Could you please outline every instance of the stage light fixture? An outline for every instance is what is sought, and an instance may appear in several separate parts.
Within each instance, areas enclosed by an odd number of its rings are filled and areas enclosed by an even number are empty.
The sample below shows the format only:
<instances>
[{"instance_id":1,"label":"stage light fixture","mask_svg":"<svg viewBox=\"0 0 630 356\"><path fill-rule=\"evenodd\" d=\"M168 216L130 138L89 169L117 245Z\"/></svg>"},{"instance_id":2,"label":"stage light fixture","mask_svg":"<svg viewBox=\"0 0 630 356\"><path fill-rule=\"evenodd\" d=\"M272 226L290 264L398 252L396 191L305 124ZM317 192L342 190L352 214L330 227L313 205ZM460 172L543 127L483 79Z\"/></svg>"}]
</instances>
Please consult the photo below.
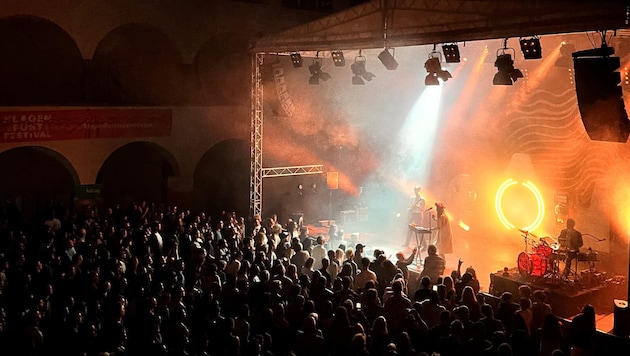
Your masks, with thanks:
<instances>
[{"instance_id":1,"label":"stage light fixture","mask_svg":"<svg viewBox=\"0 0 630 356\"><path fill-rule=\"evenodd\" d=\"M442 45L442 48L446 64L447 63L459 63L460 61L460 54L459 49L457 44L452 44L448 45Z\"/></svg>"},{"instance_id":2,"label":"stage light fixture","mask_svg":"<svg viewBox=\"0 0 630 356\"><path fill-rule=\"evenodd\" d=\"M391 70L395 70L398 66L398 64L394 57L395 49L392 49L392 53L389 52L389 48L385 48L378 56L379 59L386 68L386 69Z\"/></svg>"},{"instance_id":3,"label":"stage light fixture","mask_svg":"<svg viewBox=\"0 0 630 356\"><path fill-rule=\"evenodd\" d=\"M526 60L531 59L538 59L542 58L541 44L539 39L537 36L527 39L522 38L519 40L521 49Z\"/></svg>"},{"instance_id":4,"label":"stage light fixture","mask_svg":"<svg viewBox=\"0 0 630 356\"><path fill-rule=\"evenodd\" d=\"M498 71L495 75L493 79L493 85L512 85L518 78L522 78L524 77L522 72L514 67L514 64L511 53L505 53L510 49L515 55L515 50L511 48L507 48L507 39L504 39L504 47L497 51L497 57L494 64Z\"/></svg>"},{"instance_id":5,"label":"stage light fixture","mask_svg":"<svg viewBox=\"0 0 630 356\"><path fill-rule=\"evenodd\" d=\"M441 64L440 57L440 53L435 50L435 44L434 49L429 55L429 57L425 63L424 66L428 73L425 79L425 85L440 85L439 79L445 82L452 77L451 73L447 71L442 69Z\"/></svg>"},{"instance_id":6,"label":"stage light fixture","mask_svg":"<svg viewBox=\"0 0 630 356\"><path fill-rule=\"evenodd\" d=\"M309 85L318 85L321 80L326 81L332 78L331 77L330 74L321 70L322 60L317 56L314 58L313 63L309 67L309 69L311 76L309 79Z\"/></svg>"},{"instance_id":7,"label":"stage light fixture","mask_svg":"<svg viewBox=\"0 0 630 356\"><path fill-rule=\"evenodd\" d=\"M355 57L355 62L351 65L351 69L353 73L352 84L357 85L365 85L365 80L370 81L376 76L372 72L367 72L365 67L366 63L366 57L362 56L359 50L359 56Z\"/></svg>"},{"instance_id":8,"label":"stage light fixture","mask_svg":"<svg viewBox=\"0 0 630 356\"><path fill-rule=\"evenodd\" d=\"M335 51L331 51L331 56L333 60L334 65L338 67L346 66L345 65L345 60L344 55L342 51L334 50Z\"/></svg>"},{"instance_id":9,"label":"stage light fixture","mask_svg":"<svg viewBox=\"0 0 630 356\"><path fill-rule=\"evenodd\" d=\"M292 52L290 56L293 64L293 67L297 68L302 67L302 63L303 65L301 54L297 52Z\"/></svg>"}]
</instances>

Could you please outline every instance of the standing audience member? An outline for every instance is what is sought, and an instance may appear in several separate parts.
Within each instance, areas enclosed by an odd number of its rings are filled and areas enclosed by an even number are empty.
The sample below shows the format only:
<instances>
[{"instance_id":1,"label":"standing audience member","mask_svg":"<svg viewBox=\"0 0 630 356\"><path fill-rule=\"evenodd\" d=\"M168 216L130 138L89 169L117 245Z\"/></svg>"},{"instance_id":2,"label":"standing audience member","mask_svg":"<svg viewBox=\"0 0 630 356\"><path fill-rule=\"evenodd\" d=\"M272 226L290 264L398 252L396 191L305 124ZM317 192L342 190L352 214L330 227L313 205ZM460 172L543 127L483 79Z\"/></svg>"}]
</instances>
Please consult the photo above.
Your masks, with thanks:
<instances>
[{"instance_id":1,"label":"standing audience member","mask_svg":"<svg viewBox=\"0 0 630 356\"><path fill-rule=\"evenodd\" d=\"M509 338L511 334L516 328L516 320L515 313L519 308L519 304L513 303L513 296L511 292L503 292L500 297L499 303L497 307L497 311L496 316L503 324L506 332L506 336Z\"/></svg>"},{"instance_id":2,"label":"standing audience member","mask_svg":"<svg viewBox=\"0 0 630 356\"><path fill-rule=\"evenodd\" d=\"M313 259L314 259L313 268L315 270L321 269L322 265L322 261L327 255L327 250L325 246L325 241L323 235L318 235L316 240L316 244L312 248L310 254Z\"/></svg>"},{"instance_id":3,"label":"standing audience member","mask_svg":"<svg viewBox=\"0 0 630 356\"><path fill-rule=\"evenodd\" d=\"M426 277L424 302L410 303L403 268L397 271L393 262L382 252L375 254L376 263L353 269L352 249L342 265L335 261L344 259L343 249L327 251L320 268L314 270L316 245L310 251L301 245L295 226L278 235L277 219L270 219L262 225L258 215L246 225L243 218L226 211L216 217L164 205L144 202L128 208L105 209L102 216L97 208L86 209L85 213L65 217L57 234L52 237L49 227L31 228L22 221L19 226L2 219L0 235L5 238L0 245L0 341L8 350L19 347L15 354L41 355L60 354L89 356L103 354L127 355L150 354L162 356L257 355L413 355L425 353L495 355L504 352L515 355L554 354L571 346L575 355L591 355L596 353L594 311L589 305L573 321L565 338L542 293L534 292L531 325L528 321L526 301L517 312L509 294L503 294L495 319L490 308L476 291L474 271L467 270L459 281L459 270L451 276ZM501 332L501 321L505 315L524 321L517 326L512 319L509 338ZM356 269L370 276L363 284L362 294L354 292ZM480 308L482 316L478 323L473 323L476 305ZM389 292L381 297L377 286ZM491 336L496 345L486 347ZM452 314L445 306L452 300ZM529 325L530 338L522 325Z\"/></svg>"},{"instance_id":4,"label":"standing audience member","mask_svg":"<svg viewBox=\"0 0 630 356\"><path fill-rule=\"evenodd\" d=\"M572 319L569 329L569 336L568 334L571 350L571 356L590 356L596 354L595 345L596 328L595 321L595 312L593 306L587 303L582 309L582 311Z\"/></svg>"},{"instance_id":5,"label":"standing audience member","mask_svg":"<svg viewBox=\"0 0 630 356\"><path fill-rule=\"evenodd\" d=\"M546 316L547 315L552 313L551 305L547 302L547 298L546 293L542 290L535 290L533 293L533 302L532 306L533 318L531 327L533 332L543 326L543 322Z\"/></svg>"},{"instance_id":6,"label":"standing audience member","mask_svg":"<svg viewBox=\"0 0 630 356\"><path fill-rule=\"evenodd\" d=\"M555 350L560 350L564 347L563 342L564 337L560 320L553 314L550 313L545 315L542 325L536 331L536 339L539 345L538 350L540 356L552 356Z\"/></svg>"},{"instance_id":7,"label":"standing audience member","mask_svg":"<svg viewBox=\"0 0 630 356\"><path fill-rule=\"evenodd\" d=\"M360 273L357 274L354 280L355 292L361 293L364 289L367 282L372 281L378 286L377 280L377 276L375 272L370 269L371 262L367 257L363 257L361 261L361 268Z\"/></svg>"},{"instance_id":8,"label":"standing audience member","mask_svg":"<svg viewBox=\"0 0 630 356\"><path fill-rule=\"evenodd\" d=\"M391 337L397 337L399 333L403 331L404 323L409 308L411 308L411 301L402 294L403 290L402 282L398 280L393 283L392 287L393 295L387 301L384 306L384 311L386 319L389 323L389 329Z\"/></svg>"},{"instance_id":9,"label":"standing audience member","mask_svg":"<svg viewBox=\"0 0 630 356\"><path fill-rule=\"evenodd\" d=\"M435 245L432 244L428 246L427 251L428 255L424 258L423 269L420 275L421 277L426 276L430 277L430 280L432 284L438 283L438 278L444 274L445 268L445 262L444 258L437 254L437 249Z\"/></svg>"},{"instance_id":10,"label":"standing audience member","mask_svg":"<svg viewBox=\"0 0 630 356\"><path fill-rule=\"evenodd\" d=\"M407 258L405 258L404 254L401 252L396 253L396 257L397 259L396 263L396 267L401 270L406 281L410 280L409 279L409 273L408 266L413 263L414 260L416 256L418 250L416 246L412 251L411 255Z\"/></svg>"}]
</instances>

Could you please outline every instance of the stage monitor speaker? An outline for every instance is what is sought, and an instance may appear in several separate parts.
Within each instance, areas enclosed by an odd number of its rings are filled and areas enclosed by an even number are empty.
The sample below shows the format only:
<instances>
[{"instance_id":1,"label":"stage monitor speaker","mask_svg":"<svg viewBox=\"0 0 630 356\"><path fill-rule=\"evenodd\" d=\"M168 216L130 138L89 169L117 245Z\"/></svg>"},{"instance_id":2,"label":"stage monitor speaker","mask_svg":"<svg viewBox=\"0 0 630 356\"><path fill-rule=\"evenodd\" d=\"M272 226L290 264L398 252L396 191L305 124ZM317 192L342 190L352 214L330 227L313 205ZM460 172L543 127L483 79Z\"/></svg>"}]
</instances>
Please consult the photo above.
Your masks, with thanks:
<instances>
[{"instance_id":1,"label":"stage monitor speaker","mask_svg":"<svg viewBox=\"0 0 630 356\"><path fill-rule=\"evenodd\" d=\"M628 306L628 302L624 300L614 299L614 315L613 330L613 334L620 337L626 337L630 336L630 309Z\"/></svg>"},{"instance_id":2,"label":"stage monitor speaker","mask_svg":"<svg viewBox=\"0 0 630 356\"><path fill-rule=\"evenodd\" d=\"M598 56L577 57L577 52L573 54L574 59L575 81L578 105L584 127L591 140L626 143L630 134L630 124L622 96L622 89L619 85L621 81L621 76L617 70L620 66L620 57Z\"/></svg>"}]
</instances>

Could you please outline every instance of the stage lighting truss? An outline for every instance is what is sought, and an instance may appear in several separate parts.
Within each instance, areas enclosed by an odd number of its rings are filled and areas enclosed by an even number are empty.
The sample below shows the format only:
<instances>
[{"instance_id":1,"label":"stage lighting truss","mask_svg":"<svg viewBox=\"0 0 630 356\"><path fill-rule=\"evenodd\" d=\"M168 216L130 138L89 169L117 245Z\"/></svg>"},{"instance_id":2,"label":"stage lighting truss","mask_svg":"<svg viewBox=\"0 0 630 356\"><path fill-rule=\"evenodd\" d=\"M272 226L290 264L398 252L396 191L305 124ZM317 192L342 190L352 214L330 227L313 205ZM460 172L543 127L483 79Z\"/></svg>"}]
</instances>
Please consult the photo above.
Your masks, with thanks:
<instances>
[{"instance_id":1,"label":"stage lighting truss","mask_svg":"<svg viewBox=\"0 0 630 356\"><path fill-rule=\"evenodd\" d=\"M331 52L331 56L333 60L334 65L338 67L341 67L345 66L345 60L343 52L338 50L334 50L332 51Z\"/></svg>"},{"instance_id":2,"label":"stage lighting truss","mask_svg":"<svg viewBox=\"0 0 630 356\"><path fill-rule=\"evenodd\" d=\"M322 65L322 61L319 57L319 52L318 52L312 63L309 67L309 69L311 76L309 79L309 85L319 85L320 80L326 81L331 79L331 75L328 73L321 70Z\"/></svg>"},{"instance_id":3,"label":"stage lighting truss","mask_svg":"<svg viewBox=\"0 0 630 356\"><path fill-rule=\"evenodd\" d=\"M362 56L359 50L359 55L355 58L355 62L351 66L352 74L353 72L352 84L357 85L364 85L365 81L371 81L375 76L373 73L366 71L366 57Z\"/></svg>"},{"instance_id":4,"label":"stage lighting truss","mask_svg":"<svg viewBox=\"0 0 630 356\"><path fill-rule=\"evenodd\" d=\"M542 58L542 54L540 41L538 37L534 35L534 37L528 39L522 38L519 40L521 49L523 53L524 59L528 60L529 59L538 59Z\"/></svg>"},{"instance_id":5,"label":"stage lighting truss","mask_svg":"<svg viewBox=\"0 0 630 356\"><path fill-rule=\"evenodd\" d=\"M428 73L425 79L425 85L440 85L439 79L445 82L452 77L451 73L445 70L443 70L441 66L440 53L435 50L435 44L433 51L430 53L428 58L424 65L424 66Z\"/></svg>"},{"instance_id":6,"label":"stage lighting truss","mask_svg":"<svg viewBox=\"0 0 630 356\"><path fill-rule=\"evenodd\" d=\"M292 52L290 55L292 61L293 67L297 68L302 66L303 63L301 55L299 52Z\"/></svg>"},{"instance_id":7,"label":"stage lighting truss","mask_svg":"<svg viewBox=\"0 0 630 356\"><path fill-rule=\"evenodd\" d=\"M460 55L459 48L457 44L450 44L446 45L442 45L442 48L446 64L447 63L459 63L460 61Z\"/></svg>"},{"instance_id":8,"label":"stage lighting truss","mask_svg":"<svg viewBox=\"0 0 630 356\"><path fill-rule=\"evenodd\" d=\"M519 78L524 78L523 73L518 69L514 68L514 64L512 56L509 52L510 50L515 56L515 50L512 48L507 48L507 38L504 41L504 47L498 50L497 51L497 57L494 66L497 67L498 72L495 75L493 79L493 85L511 85Z\"/></svg>"}]
</instances>

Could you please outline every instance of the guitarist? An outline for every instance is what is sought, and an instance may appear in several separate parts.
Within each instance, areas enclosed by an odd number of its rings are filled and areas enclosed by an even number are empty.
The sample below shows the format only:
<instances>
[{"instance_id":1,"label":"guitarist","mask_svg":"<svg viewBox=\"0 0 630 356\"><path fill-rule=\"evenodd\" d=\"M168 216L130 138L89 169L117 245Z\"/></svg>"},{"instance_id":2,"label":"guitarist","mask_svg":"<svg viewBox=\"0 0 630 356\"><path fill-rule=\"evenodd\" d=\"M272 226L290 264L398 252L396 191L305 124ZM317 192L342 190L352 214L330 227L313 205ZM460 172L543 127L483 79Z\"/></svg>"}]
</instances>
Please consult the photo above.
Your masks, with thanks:
<instances>
[{"instance_id":1,"label":"guitarist","mask_svg":"<svg viewBox=\"0 0 630 356\"><path fill-rule=\"evenodd\" d=\"M411 203L408 209L408 224L421 227L424 213L425 205L425 200L421 193L421 188L418 186L414 186L414 194L411 198ZM403 246L408 246L411 241L411 236L415 233L408 229L406 240ZM424 245L424 237L421 244Z\"/></svg>"}]
</instances>

